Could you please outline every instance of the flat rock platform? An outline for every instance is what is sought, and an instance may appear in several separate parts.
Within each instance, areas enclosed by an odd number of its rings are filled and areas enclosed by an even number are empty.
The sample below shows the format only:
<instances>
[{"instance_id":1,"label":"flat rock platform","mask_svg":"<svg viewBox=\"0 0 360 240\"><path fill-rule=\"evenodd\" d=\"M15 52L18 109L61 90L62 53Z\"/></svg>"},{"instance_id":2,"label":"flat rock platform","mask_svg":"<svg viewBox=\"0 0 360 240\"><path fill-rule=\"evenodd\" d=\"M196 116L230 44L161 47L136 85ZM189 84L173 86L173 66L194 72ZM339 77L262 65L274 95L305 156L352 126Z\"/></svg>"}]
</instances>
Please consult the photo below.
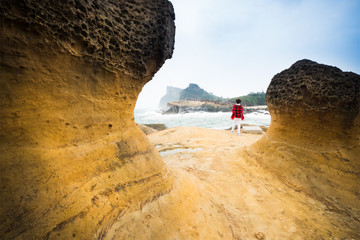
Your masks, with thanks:
<instances>
[{"instance_id":1,"label":"flat rock platform","mask_svg":"<svg viewBox=\"0 0 360 240\"><path fill-rule=\"evenodd\" d=\"M257 133L261 134L262 133L262 129L258 126L243 126L242 129L244 133Z\"/></svg>"}]
</instances>

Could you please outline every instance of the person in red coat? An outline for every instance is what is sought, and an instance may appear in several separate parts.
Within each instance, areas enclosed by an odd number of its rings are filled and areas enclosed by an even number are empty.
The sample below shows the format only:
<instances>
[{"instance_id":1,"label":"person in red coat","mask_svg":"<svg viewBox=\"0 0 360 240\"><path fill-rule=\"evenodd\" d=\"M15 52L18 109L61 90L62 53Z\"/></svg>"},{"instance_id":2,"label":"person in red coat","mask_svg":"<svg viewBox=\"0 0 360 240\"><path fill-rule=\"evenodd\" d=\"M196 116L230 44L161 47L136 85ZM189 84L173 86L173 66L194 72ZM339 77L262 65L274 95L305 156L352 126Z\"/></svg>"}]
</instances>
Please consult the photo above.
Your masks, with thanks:
<instances>
[{"instance_id":1,"label":"person in red coat","mask_svg":"<svg viewBox=\"0 0 360 240\"><path fill-rule=\"evenodd\" d=\"M243 111L243 106L241 104L241 99L236 99L236 104L233 106L231 119L233 120L233 124L231 132L232 134L234 131L235 125L237 125L238 133L239 136L240 134L240 125L242 120L244 120Z\"/></svg>"}]
</instances>

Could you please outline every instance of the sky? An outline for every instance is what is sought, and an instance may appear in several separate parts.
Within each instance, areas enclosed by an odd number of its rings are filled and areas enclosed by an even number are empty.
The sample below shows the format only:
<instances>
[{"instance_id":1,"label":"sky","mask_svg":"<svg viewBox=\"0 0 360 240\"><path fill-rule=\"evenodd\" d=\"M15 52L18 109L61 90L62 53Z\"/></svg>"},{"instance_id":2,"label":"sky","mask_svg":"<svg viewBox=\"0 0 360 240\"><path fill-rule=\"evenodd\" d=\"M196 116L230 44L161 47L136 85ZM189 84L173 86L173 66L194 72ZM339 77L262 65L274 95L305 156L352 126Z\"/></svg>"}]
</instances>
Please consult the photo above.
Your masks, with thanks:
<instances>
[{"instance_id":1,"label":"sky","mask_svg":"<svg viewBox=\"0 0 360 240\"><path fill-rule=\"evenodd\" d=\"M175 47L173 55L144 87L138 98L136 108L157 108L161 97L165 95L167 85L185 89L190 83L195 83L205 90L221 97L233 97L242 96L252 92L266 91L269 84L274 75L288 68L297 61L303 59L309 59L316 62L337 67L344 71L351 71L360 75L360 0L211 0L170 0L174 6L176 21Z\"/></svg>"}]
</instances>

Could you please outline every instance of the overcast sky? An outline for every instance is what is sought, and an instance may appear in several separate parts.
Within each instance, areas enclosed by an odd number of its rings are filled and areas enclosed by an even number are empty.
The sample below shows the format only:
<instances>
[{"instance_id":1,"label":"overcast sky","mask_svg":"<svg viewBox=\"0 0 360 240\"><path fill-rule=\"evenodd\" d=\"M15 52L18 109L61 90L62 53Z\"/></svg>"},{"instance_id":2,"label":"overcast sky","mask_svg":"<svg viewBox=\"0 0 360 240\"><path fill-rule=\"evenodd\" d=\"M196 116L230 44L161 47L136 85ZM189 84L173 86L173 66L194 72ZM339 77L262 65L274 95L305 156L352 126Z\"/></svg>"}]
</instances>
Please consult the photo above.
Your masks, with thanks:
<instances>
[{"instance_id":1,"label":"overcast sky","mask_svg":"<svg viewBox=\"0 0 360 240\"><path fill-rule=\"evenodd\" d=\"M172 59L167 60L163 66L150 82L145 85L138 99L136 108L157 108L160 98L166 94L166 86L185 88L191 83L195 83L207 91L221 97L234 97L244 95L253 92L265 91L274 75L289 67L298 60L307 59L328 65L336 66L345 71L350 71L360 74L360 0L212 0L171 0L175 10L176 20L175 50Z\"/></svg>"}]
</instances>

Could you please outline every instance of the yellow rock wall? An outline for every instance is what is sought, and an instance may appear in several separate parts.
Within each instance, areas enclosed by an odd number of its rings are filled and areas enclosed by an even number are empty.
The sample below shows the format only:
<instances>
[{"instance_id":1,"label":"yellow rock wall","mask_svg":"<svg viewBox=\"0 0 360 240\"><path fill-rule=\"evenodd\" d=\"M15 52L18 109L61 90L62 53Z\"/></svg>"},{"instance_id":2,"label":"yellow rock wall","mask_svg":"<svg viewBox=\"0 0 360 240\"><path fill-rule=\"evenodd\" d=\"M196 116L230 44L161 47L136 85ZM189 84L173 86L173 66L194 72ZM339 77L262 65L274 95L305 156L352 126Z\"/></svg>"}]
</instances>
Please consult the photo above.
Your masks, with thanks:
<instances>
[{"instance_id":1,"label":"yellow rock wall","mask_svg":"<svg viewBox=\"0 0 360 240\"><path fill-rule=\"evenodd\" d=\"M359 236L360 218L360 204L359 200L360 192L360 160L360 116L359 112L360 100L360 76L350 72L343 72L337 68L320 64L307 60L297 62L288 69L274 76L267 91L267 103L271 116L271 124L265 136L250 147L245 157L254 159L262 166L270 171L285 184L292 189L320 202L326 206L327 211L339 214L337 218L329 220L341 227L337 237L346 238L352 236ZM328 233L324 231L319 235L329 237Z\"/></svg>"},{"instance_id":2,"label":"yellow rock wall","mask_svg":"<svg viewBox=\"0 0 360 240\"><path fill-rule=\"evenodd\" d=\"M0 4L1 21L0 58L1 69L0 74L0 187L1 191L0 214L0 239L103 239L114 221L132 209L136 209L169 191L172 185L171 176L167 176L167 169L160 157L134 122L133 110L138 96L143 86L172 54L174 41L174 13L169 1L127 1L123 2L101 1L5 1Z\"/></svg>"}]
</instances>

